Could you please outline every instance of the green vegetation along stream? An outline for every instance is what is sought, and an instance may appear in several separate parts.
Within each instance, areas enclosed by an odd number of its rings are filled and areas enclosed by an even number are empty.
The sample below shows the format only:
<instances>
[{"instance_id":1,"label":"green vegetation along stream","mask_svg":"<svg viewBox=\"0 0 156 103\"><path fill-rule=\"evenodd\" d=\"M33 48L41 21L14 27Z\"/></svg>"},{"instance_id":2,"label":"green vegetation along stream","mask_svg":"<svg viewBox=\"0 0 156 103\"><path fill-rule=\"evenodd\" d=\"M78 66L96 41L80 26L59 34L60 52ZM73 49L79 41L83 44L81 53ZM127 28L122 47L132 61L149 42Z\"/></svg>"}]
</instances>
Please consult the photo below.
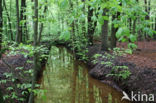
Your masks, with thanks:
<instances>
[{"instance_id":1,"label":"green vegetation along stream","mask_svg":"<svg viewBox=\"0 0 156 103\"><path fill-rule=\"evenodd\" d=\"M52 46L48 62L45 71L44 69L43 77L41 80L41 89L45 90L44 96L40 96L44 93L40 93L35 99L35 103L129 103L125 101L121 101L122 94L111 87L102 83L99 81L94 79L88 75L88 71L86 66L81 62L75 60L74 56L65 48L61 47L57 48L59 47Z\"/></svg>"}]
</instances>

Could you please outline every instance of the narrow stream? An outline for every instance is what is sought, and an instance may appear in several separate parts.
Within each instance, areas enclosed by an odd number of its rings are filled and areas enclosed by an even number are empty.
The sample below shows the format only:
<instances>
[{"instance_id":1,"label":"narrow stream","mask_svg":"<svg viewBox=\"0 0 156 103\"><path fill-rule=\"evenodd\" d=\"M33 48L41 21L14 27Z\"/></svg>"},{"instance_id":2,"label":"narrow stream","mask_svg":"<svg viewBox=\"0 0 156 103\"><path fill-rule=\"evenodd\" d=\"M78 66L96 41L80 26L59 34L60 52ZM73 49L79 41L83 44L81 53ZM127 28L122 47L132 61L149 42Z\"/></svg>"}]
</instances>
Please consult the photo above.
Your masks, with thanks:
<instances>
[{"instance_id":1,"label":"narrow stream","mask_svg":"<svg viewBox=\"0 0 156 103\"><path fill-rule=\"evenodd\" d=\"M61 47L57 48L59 47L52 46L48 62L45 70L43 74L43 77L41 81L41 89L45 90L45 91L40 93L35 99L35 103L130 103L125 101L121 101L122 95L121 93L117 91L113 88L100 82L100 81L94 79L88 75L87 67L82 63L78 61L75 60L73 55L65 48Z\"/></svg>"}]
</instances>

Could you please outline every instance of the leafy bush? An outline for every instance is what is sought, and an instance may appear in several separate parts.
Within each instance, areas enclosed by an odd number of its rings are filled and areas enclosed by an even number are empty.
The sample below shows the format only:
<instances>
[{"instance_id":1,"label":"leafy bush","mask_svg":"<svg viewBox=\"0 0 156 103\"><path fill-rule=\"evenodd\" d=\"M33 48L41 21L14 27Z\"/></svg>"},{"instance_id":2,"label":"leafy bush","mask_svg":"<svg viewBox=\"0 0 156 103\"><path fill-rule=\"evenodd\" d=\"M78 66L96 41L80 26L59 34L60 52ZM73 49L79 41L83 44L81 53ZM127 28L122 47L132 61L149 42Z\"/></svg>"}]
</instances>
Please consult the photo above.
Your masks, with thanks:
<instances>
[{"instance_id":1,"label":"leafy bush","mask_svg":"<svg viewBox=\"0 0 156 103\"><path fill-rule=\"evenodd\" d=\"M131 73L128 67L126 66L122 66L116 65L115 66L114 61L116 57L125 55L127 52L127 50L122 49L118 48L114 48L113 51L112 55L111 53L104 53L103 55L101 54L96 54L94 55L95 61L94 59L93 63L98 63L98 58L103 58L99 60L103 60L99 62L107 68L111 68L111 70L110 74L107 74L106 77L110 77L109 76L113 77L118 80L121 79L123 80L128 78L131 74Z\"/></svg>"}]
</instances>

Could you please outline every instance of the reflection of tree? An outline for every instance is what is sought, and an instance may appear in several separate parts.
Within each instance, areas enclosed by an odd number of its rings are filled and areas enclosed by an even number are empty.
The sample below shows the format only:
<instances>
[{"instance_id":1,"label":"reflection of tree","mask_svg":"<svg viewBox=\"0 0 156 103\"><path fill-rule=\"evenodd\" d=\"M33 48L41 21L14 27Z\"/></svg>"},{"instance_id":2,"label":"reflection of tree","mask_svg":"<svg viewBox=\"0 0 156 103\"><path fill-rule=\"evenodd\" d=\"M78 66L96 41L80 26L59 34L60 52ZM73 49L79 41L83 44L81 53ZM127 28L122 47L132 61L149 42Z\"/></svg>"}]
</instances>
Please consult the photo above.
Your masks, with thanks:
<instances>
[{"instance_id":1,"label":"reflection of tree","mask_svg":"<svg viewBox=\"0 0 156 103\"><path fill-rule=\"evenodd\" d=\"M46 103L51 102L51 101L55 103L61 102L62 103L112 103L110 102L115 103L115 98L117 98L118 102L119 103L121 102L119 100L121 99L118 92L116 92L116 90L106 85L105 85L97 80L93 79L92 77L88 76L88 72L86 67L83 63L76 61L72 55L65 50L67 49L53 47L47 65L46 69L44 72L42 83L42 85L43 89L47 89L46 97L47 97ZM38 103L42 103L44 100L41 98L36 98L41 102L35 102ZM113 94L112 95L112 98L110 95L108 96L109 93ZM108 101L108 97L109 97L109 98L111 101Z\"/></svg>"},{"instance_id":2,"label":"reflection of tree","mask_svg":"<svg viewBox=\"0 0 156 103\"><path fill-rule=\"evenodd\" d=\"M71 82L72 90L72 103L75 103L76 97L75 99L76 93L76 83L77 69L77 63L75 62L74 61L72 57L71 58L73 62L70 63L72 63L72 67L74 67L73 70L74 68L72 75L72 77L73 81Z\"/></svg>"},{"instance_id":3,"label":"reflection of tree","mask_svg":"<svg viewBox=\"0 0 156 103\"><path fill-rule=\"evenodd\" d=\"M93 84L92 83L90 79L91 78L88 78L89 84L89 103L95 103L94 96Z\"/></svg>"}]
</instances>

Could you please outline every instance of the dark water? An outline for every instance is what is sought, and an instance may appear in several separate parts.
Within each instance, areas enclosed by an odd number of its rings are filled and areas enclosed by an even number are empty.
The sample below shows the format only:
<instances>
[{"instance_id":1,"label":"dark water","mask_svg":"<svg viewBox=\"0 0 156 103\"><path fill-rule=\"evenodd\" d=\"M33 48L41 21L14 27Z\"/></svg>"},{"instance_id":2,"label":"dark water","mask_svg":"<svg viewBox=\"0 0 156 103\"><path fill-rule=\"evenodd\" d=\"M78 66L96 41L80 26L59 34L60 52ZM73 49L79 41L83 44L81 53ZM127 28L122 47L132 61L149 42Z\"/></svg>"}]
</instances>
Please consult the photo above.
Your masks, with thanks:
<instances>
[{"instance_id":1,"label":"dark water","mask_svg":"<svg viewBox=\"0 0 156 103\"><path fill-rule=\"evenodd\" d=\"M73 55L64 48L52 47L51 50L48 62L45 70L43 74L43 77L41 81L41 91L38 95L35 100L35 103L129 103L125 101L121 102L122 94L109 86L104 84L99 81L94 79L88 75L87 67L82 63L74 59Z\"/></svg>"}]
</instances>

